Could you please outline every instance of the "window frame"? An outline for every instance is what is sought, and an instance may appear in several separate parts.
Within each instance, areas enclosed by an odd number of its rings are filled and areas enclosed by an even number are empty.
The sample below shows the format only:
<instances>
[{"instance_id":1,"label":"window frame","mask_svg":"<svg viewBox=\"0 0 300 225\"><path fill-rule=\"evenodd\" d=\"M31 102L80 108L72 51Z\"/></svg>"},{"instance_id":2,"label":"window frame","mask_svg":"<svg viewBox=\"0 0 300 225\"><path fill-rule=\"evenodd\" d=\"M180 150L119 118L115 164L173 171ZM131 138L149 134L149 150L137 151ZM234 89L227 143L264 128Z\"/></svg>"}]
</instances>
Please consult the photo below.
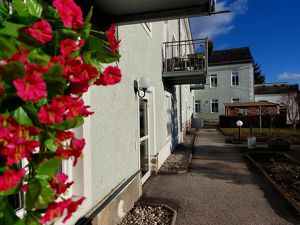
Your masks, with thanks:
<instances>
[{"instance_id":1,"label":"window frame","mask_svg":"<svg viewBox=\"0 0 300 225\"><path fill-rule=\"evenodd\" d=\"M210 88L217 88L218 86L218 78L217 74L211 74L210 77Z\"/></svg>"},{"instance_id":2,"label":"window frame","mask_svg":"<svg viewBox=\"0 0 300 225\"><path fill-rule=\"evenodd\" d=\"M211 113L219 113L219 104L218 99L211 99L210 101L211 105L210 103L211 110ZM217 104L217 107L214 107L213 108L213 104ZM213 111L213 109L217 108L215 109L217 109L217 111Z\"/></svg>"},{"instance_id":3,"label":"window frame","mask_svg":"<svg viewBox=\"0 0 300 225\"><path fill-rule=\"evenodd\" d=\"M195 105L195 113L202 113L202 104L201 100L196 100L195 103L194 107ZM199 110L200 111L197 110L198 108Z\"/></svg>"},{"instance_id":4,"label":"window frame","mask_svg":"<svg viewBox=\"0 0 300 225\"><path fill-rule=\"evenodd\" d=\"M240 78L239 72L235 70L234 69L231 73L231 86L239 86L240 81L239 76Z\"/></svg>"}]
</instances>

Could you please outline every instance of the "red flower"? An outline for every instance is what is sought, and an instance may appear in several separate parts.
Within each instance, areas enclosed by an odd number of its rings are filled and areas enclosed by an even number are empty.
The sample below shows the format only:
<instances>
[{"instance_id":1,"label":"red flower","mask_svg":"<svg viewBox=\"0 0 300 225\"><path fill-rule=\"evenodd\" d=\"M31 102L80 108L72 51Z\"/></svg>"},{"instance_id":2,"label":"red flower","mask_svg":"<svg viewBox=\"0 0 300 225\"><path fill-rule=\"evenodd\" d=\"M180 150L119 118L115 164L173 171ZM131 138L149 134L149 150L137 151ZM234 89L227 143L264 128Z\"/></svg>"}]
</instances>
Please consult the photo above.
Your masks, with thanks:
<instances>
[{"instance_id":1,"label":"red flower","mask_svg":"<svg viewBox=\"0 0 300 225\"><path fill-rule=\"evenodd\" d=\"M80 199L76 201L72 201L68 207L67 212L67 214L63 221L64 224L70 217L71 217L73 213L77 211L78 206L82 204L82 203L85 199L85 197L84 197L80 198Z\"/></svg>"},{"instance_id":2,"label":"red flower","mask_svg":"<svg viewBox=\"0 0 300 225\"><path fill-rule=\"evenodd\" d=\"M80 8L74 1L70 0L56 0L53 2L53 6L58 10L59 16L61 19L65 27L73 28L74 29L78 29L82 27L83 23L83 21L82 12Z\"/></svg>"},{"instance_id":3,"label":"red flower","mask_svg":"<svg viewBox=\"0 0 300 225\"><path fill-rule=\"evenodd\" d=\"M52 221L56 218L61 217L63 214L65 209L67 209L67 214L63 220L63 223L65 223L77 209L80 204L81 206L82 202L86 199L83 197L76 201L72 201L72 199L70 198L60 202L54 202L50 203L47 209L45 214L40 220L41 223L44 224Z\"/></svg>"},{"instance_id":4,"label":"red flower","mask_svg":"<svg viewBox=\"0 0 300 225\"><path fill-rule=\"evenodd\" d=\"M45 67L39 65L33 64L28 64L26 65L25 66L27 75L28 74L35 74L40 76L44 75L47 71L48 69L49 68Z\"/></svg>"},{"instance_id":5,"label":"red flower","mask_svg":"<svg viewBox=\"0 0 300 225\"><path fill-rule=\"evenodd\" d=\"M13 81L14 85L17 89L17 93L23 100L28 101L38 102L40 100L46 97L47 97L46 84L42 78L39 75L35 74L26 74L23 79L17 79Z\"/></svg>"},{"instance_id":6,"label":"red flower","mask_svg":"<svg viewBox=\"0 0 300 225\"><path fill-rule=\"evenodd\" d=\"M31 155L36 149L36 148L40 146L40 144L38 141L32 140L27 140L24 138L19 138L16 140L11 139L13 140L13 141L7 145L7 147L2 150L2 154L8 157L7 158L6 164L10 166L18 163L24 158L31 159Z\"/></svg>"},{"instance_id":7,"label":"red flower","mask_svg":"<svg viewBox=\"0 0 300 225\"><path fill-rule=\"evenodd\" d=\"M39 119L40 123L45 124L54 124L59 123L63 121L64 111L65 113L65 107L63 107L60 105L54 102L52 102L52 104L48 106L42 106L38 114Z\"/></svg>"},{"instance_id":8,"label":"red flower","mask_svg":"<svg viewBox=\"0 0 300 225\"><path fill-rule=\"evenodd\" d=\"M78 82L73 82L75 83L71 83L70 86L70 93L72 94L79 95L77 94L82 94L88 91L88 90L91 85L87 83L83 84Z\"/></svg>"},{"instance_id":9,"label":"red flower","mask_svg":"<svg viewBox=\"0 0 300 225\"><path fill-rule=\"evenodd\" d=\"M61 173L59 174L58 174L51 180L50 185L55 192L56 192L55 197L55 198L59 197L60 194L65 193L66 190L74 183L73 181L71 182L66 183L68 176L66 174L62 173Z\"/></svg>"},{"instance_id":10,"label":"red flower","mask_svg":"<svg viewBox=\"0 0 300 225\"><path fill-rule=\"evenodd\" d=\"M121 80L121 72L119 68L117 67L112 66L108 66L101 75L95 82L96 85L105 85L103 86L109 85L113 85L120 82Z\"/></svg>"},{"instance_id":11,"label":"red flower","mask_svg":"<svg viewBox=\"0 0 300 225\"><path fill-rule=\"evenodd\" d=\"M20 31L22 31L29 34L33 37L39 41L44 44L52 40L52 30L51 26L46 20L42 19L41 21L37 22L34 23L31 27L25 28Z\"/></svg>"},{"instance_id":12,"label":"red flower","mask_svg":"<svg viewBox=\"0 0 300 225\"><path fill-rule=\"evenodd\" d=\"M20 182L26 173L26 170L24 169L22 169L18 171L13 170L9 170L3 173L1 177L0 175L0 191L5 191L9 190L9 189L17 186Z\"/></svg>"},{"instance_id":13,"label":"red flower","mask_svg":"<svg viewBox=\"0 0 300 225\"><path fill-rule=\"evenodd\" d=\"M74 138L74 133L70 131L58 131L57 134L56 140L60 143L64 141L68 140L72 138Z\"/></svg>"},{"instance_id":14,"label":"red flower","mask_svg":"<svg viewBox=\"0 0 300 225\"><path fill-rule=\"evenodd\" d=\"M68 55L72 53L78 49L78 45L77 45L76 41L69 39L65 39L67 40L60 41L60 50L62 55L64 56Z\"/></svg>"},{"instance_id":15,"label":"red flower","mask_svg":"<svg viewBox=\"0 0 300 225\"><path fill-rule=\"evenodd\" d=\"M108 40L108 41L110 44L111 52L114 53L115 53L118 48L119 48L120 40L116 41L115 38L115 29L116 27L113 23L107 32L106 31L106 36Z\"/></svg>"},{"instance_id":16,"label":"red flower","mask_svg":"<svg viewBox=\"0 0 300 225\"><path fill-rule=\"evenodd\" d=\"M0 94L4 93L4 91L5 91L3 86L1 82L0 85Z\"/></svg>"},{"instance_id":17,"label":"red flower","mask_svg":"<svg viewBox=\"0 0 300 225\"><path fill-rule=\"evenodd\" d=\"M65 200L60 202L54 202L50 203L46 211L44 216L40 219L40 223L44 224L48 222L50 222L56 218L60 217L62 216L65 209L67 209L72 202L72 200L70 199Z\"/></svg>"},{"instance_id":18,"label":"red flower","mask_svg":"<svg viewBox=\"0 0 300 225\"><path fill-rule=\"evenodd\" d=\"M68 79L72 82L76 82L85 83L89 82L90 80L98 76L98 71L96 68L89 64L81 64L75 71L73 70L74 73L69 75Z\"/></svg>"},{"instance_id":19,"label":"red flower","mask_svg":"<svg viewBox=\"0 0 300 225\"><path fill-rule=\"evenodd\" d=\"M67 108L66 117L66 119L70 119L75 118L79 116L83 116L86 117L93 114L94 113L87 110L90 106L84 106L84 104L83 100L78 98L79 99L73 99L72 105L71 103Z\"/></svg>"},{"instance_id":20,"label":"red flower","mask_svg":"<svg viewBox=\"0 0 300 225\"><path fill-rule=\"evenodd\" d=\"M77 163L77 159L82 155L82 151L85 145L85 140L83 139L76 139L74 138L71 142L70 148L69 149L59 148L57 149L56 154L59 156L63 157L63 159L68 159L73 156L74 157L74 161L73 165L74 167Z\"/></svg>"}]
</instances>

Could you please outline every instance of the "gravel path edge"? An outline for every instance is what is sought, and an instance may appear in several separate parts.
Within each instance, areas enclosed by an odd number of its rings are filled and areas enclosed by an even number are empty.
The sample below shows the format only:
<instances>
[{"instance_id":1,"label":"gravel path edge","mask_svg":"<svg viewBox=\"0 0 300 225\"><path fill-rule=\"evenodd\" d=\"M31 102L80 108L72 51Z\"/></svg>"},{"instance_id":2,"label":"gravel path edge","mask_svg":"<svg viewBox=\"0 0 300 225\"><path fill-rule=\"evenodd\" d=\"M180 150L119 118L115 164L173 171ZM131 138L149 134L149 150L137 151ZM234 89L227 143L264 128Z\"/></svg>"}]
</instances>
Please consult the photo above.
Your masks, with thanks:
<instances>
[{"instance_id":1,"label":"gravel path edge","mask_svg":"<svg viewBox=\"0 0 300 225\"><path fill-rule=\"evenodd\" d=\"M175 225L177 216L177 210L176 210L169 206L165 204L161 203L156 203L148 202L150 203L142 202L137 202L133 205L149 206L158 207L164 207L171 211L173 213L172 220L170 225Z\"/></svg>"}]
</instances>

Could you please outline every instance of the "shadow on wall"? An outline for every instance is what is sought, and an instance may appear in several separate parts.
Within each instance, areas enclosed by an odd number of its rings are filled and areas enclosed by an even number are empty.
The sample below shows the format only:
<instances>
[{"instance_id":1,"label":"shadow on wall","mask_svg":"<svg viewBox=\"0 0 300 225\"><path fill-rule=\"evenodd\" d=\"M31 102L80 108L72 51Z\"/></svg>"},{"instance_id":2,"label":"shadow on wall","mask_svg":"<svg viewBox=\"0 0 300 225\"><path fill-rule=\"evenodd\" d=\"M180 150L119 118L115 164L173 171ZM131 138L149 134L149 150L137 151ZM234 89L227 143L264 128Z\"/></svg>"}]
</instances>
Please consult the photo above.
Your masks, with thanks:
<instances>
[{"instance_id":1,"label":"shadow on wall","mask_svg":"<svg viewBox=\"0 0 300 225\"><path fill-rule=\"evenodd\" d=\"M172 138L171 147L171 151L173 151L178 144L179 143L178 130L178 116L177 101L176 88L174 85L172 88L171 94L172 92L172 109L171 113L172 131Z\"/></svg>"}]
</instances>

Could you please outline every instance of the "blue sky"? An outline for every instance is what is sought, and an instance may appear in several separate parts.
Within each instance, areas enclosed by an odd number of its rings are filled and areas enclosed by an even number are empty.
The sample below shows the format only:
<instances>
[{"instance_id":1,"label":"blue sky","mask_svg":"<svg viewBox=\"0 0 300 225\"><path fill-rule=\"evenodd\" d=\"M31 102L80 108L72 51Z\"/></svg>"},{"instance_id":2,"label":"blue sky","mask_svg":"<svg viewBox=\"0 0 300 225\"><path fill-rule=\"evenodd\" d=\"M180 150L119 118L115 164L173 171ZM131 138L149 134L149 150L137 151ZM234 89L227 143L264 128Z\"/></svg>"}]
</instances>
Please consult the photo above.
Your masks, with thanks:
<instances>
[{"instance_id":1,"label":"blue sky","mask_svg":"<svg viewBox=\"0 0 300 225\"><path fill-rule=\"evenodd\" d=\"M259 64L261 64L261 68L266 77L266 82L279 82L300 83L300 0L294 0L276 1L254 0L217 0L217 10L230 9L232 13L216 15L205 17L191 18L192 33L194 38L207 37L214 40L214 49L217 50L229 48L245 47L246 46L250 47L254 60Z\"/></svg>"}]
</instances>

